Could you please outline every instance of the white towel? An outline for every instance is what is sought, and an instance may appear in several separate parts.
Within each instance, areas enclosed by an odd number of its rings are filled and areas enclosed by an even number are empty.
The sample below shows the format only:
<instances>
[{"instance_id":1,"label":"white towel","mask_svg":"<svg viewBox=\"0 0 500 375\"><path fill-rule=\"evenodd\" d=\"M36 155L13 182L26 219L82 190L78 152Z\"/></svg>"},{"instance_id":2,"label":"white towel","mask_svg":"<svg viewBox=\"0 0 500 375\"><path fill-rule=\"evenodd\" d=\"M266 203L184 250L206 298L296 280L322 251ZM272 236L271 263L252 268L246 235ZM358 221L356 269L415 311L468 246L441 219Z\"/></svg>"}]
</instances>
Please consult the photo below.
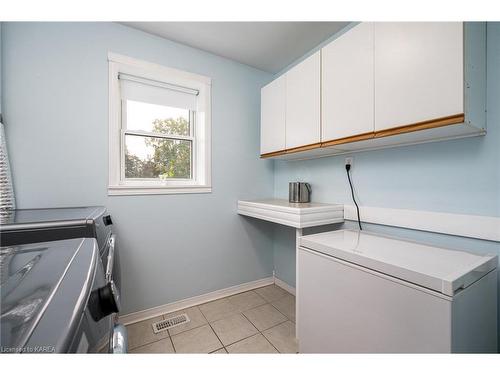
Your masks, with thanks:
<instances>
[{"instance_id":1,"label":"white towel","mask_svg":"<svg viewBox=\"0 0 500 375\"><path fill-rule=\"evenodd\" d=\"M4 212L4 214L6 210L11 210L15 208L15 202L14 191L12 182L12 178L9 160L8 156L4 125L0 121L0 211ZM1 218L5 217L2 213Z\"/></svg>"}]
</instances>

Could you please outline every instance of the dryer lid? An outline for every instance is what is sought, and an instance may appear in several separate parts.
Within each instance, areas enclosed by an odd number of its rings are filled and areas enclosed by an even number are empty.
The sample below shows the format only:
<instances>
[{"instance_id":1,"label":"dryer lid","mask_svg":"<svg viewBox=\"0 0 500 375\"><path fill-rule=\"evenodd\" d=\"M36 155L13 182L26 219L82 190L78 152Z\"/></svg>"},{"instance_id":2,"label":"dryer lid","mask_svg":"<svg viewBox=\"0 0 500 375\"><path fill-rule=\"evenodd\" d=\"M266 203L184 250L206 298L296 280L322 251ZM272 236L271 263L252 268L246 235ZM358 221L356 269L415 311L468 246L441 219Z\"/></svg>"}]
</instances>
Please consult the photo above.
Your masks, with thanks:
<instances>
[{"instance_id":1,"label":"dryer lid","mask_svg":"<svg viewBox=\"0 0 500 375\"><path fill-rule=\"evenodd\" d=\"M56 320L58 323L68 325L67 316L80 316L86 302L80 296L90 294L91 285L77 280L87 280L96 267L98 250L95 239L73 239L0 248L1 282L0 290L1 298L1 345L3 351L21 352L26 343L46 318L45 313L56 296L64 291L67 308L59 309L59 314ZM48 328L54 332L59 332L59 327L53 325Z\"/></svg>"},{"instance_id":2,"label":"dryer lid","mask_svg":"<svg viewBox=\"0 0 500 375\"><path fill-rule=\"evenodd\" d=\"M50 224L53 225L61 225L65 223L71 224L71 222L84 222L87 220L96 218L106 209L101 206L90 206L88 207L72 207L50 208L28 209L20 209L12 210L10 215L9 215L2 224L2 231L6 231L11 229L20 229L26 226L31 228L36 226L45 227Z\"/></svg>"}]
</instances>

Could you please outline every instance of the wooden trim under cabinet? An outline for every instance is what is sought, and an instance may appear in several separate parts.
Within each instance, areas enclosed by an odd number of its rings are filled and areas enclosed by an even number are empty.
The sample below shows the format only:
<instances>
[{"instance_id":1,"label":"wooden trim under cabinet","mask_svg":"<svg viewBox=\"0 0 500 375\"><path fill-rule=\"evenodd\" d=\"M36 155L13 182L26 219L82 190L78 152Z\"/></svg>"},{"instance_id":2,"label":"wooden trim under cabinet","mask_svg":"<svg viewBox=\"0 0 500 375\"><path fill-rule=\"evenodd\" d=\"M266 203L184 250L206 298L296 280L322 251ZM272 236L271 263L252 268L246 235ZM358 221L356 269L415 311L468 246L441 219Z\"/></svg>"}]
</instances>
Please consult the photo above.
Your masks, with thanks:
<instances>
[{"instance_id":1,"label":"wooden trim under cabinet","mask_svg":"<svg viewBox=\"0 0 500 375\"><path fill-rule=\"evenodd\" d=\"M321 143L319 142L317 143L312 144L301 146L300 146L289 149L286 150L286 153L293 153L311 150L314 149L321 147Z\"/></svg>"},{"instance_id":2,"label":"wooden trim under cabinet","mask_svg":"<svg viewBox=\"0 0 500 375\"><path fill-rule=\"evenodd\" d=\"M319 148L321 147L321 143L316 143L292 148L283 150L281 150L263 154L260 155L260 158L267 158L272 157L279 156L291 153L295 153L314 149Z\"/></svg>"},{"instance_id":3,"label":"wooden trim under cabinet","mask_svg":"<svg viewBox=\"0 0 500 375\"><path fill-rule=\"evenodd\" d=\"M441 127L456 124L464 123L465 115L463 113L430 120L424 121L408 125L381 130L374 133L374 137L378 138L396 135L418 131Z\"/></svg>"},{"instance_id":4,"label":"wooden trim under cabinet","mask_svg":"<svg viewBox=\"0 0 500 375\"><path fill-rule=\"evenodd\" d=\"M373 132L369 132L371 133L365 133L361 134L327 141L321 143L321 147L328 147L343 144L361 141L371 139L375 137L375 133Z\"/></svg>"},{"instance_id":5,"label":"wooden trim under cabinet","mask_svg":"<svg viewBox=\"0 0 500 375\"><path fill-rule=\"evenodd\" d=\"M403 134L423 130L464 123L465 117L463 113L444 117L420 122L408 125L401 126L357 135L326 141L321 143L321 147L328 147L343 144L367 140L375 138L379 138Z\"/></svg>"},{"instance_id":6,"label":"wooden trim under cabinet","mask_svg":"<svg viewBox=\"0 0 500 375\"><path fill-rule=\"evenodd\" d=\"M463 113L425 121L412 124L366 133L327 141L323 142L306 145L283 150L276 151L260 155L261 158L268 158L293 153L301 152L319 148L324 148L344 144L357 142L372 139L393 136L418 131L431 129L451 125L464 123L465 119L465 115Z\"/></svg>"},{"instance_id":7,"label":"wooden trim under cabinet","mask_svg":"<svg viewBox=\"0 0 500 375\"><path fill-rule=\"evenodd\" d=\"M282 155L286 154L286 150L277 150L279 151L275 151L263 154L260 155L260 158L268 158Z\"/></svg>"}]
</instances>

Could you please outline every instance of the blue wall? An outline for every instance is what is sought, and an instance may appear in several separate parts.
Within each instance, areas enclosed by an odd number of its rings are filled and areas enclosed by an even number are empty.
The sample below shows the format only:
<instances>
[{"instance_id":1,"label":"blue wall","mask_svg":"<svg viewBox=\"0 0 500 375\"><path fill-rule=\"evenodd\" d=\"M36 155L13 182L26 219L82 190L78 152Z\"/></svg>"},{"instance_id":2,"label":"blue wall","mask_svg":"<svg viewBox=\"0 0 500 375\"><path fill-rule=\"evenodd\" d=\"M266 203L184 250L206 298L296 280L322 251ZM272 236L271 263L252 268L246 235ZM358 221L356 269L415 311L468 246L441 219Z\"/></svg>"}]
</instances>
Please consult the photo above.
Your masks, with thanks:
<instances>
[{"instance_id":1,"label":"blue wall","mask_svg":"<svg viewBox=\"0 0 500 375\"><path fill-rule=\"evenodd\" d=\"M259 160L260 88L272 78L268 73L114 23L3 23L3 107L17 199L19 208L86 205L106 205L113 215L123 264L123 301L125 314L273 275L272 228L260 222L246 220L236 215L236 201L242 198L265 198L273 195L273 162ZM212 104L213 152L212 171L213 193L205 194L107 197L108 168L108 72L107 55L109 51L212 77Z\"/></svg>"}]
</instances>

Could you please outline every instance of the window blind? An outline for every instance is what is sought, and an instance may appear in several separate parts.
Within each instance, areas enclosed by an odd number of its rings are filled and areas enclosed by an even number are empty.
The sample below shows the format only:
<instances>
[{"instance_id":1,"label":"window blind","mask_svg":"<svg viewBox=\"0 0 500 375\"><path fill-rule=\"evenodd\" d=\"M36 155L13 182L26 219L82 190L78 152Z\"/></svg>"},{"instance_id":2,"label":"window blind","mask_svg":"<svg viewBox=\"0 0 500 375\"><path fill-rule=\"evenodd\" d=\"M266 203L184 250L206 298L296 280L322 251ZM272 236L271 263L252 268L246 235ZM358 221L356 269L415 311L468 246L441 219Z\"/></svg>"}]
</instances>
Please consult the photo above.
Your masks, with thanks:
<instances>
[{"instance_id":1,"label":"window blind","mask_svg":"<svg viewBox=\"0 0 500 375\"><path fill-rule=\"evenodd\" d=\"M137 101L161 105L192 110L196 110L197 98L199 92L198 90L158 81L157 81L120 73L118 77L120 82L121 98L127 100Z\"/></svg>"}]
</instances>

